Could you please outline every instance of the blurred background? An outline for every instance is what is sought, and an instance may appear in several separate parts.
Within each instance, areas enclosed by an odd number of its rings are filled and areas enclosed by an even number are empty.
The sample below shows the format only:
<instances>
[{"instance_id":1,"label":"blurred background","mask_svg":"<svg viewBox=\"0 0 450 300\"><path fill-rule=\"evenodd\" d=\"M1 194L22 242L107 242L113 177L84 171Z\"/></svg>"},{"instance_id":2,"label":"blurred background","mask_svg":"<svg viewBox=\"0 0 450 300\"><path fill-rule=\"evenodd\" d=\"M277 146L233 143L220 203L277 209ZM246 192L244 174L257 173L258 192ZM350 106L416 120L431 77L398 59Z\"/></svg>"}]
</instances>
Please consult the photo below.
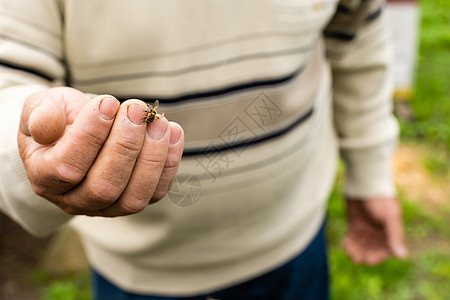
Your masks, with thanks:
<instances>
[{"instance_id":1,"label":"blurred background","mask_svg":"<svg viewBox=\"0 0 450 300\"><path fill-rule=\"evenodd\" d=\"M344 202L341 196L341 175L338 179L330 199L327 233L329 242L332 285L332 299L396 299L429 300L450 299L450 81L450 0L395 0L388 3L388 9L391 16L394 37L396 90L394 96L394 105L401 127L401 140L394 161L395 177L403 210L406 238L410 253L408 259L400 261L393 259L374 267L355 266L343 251L340 242L346 230L346 220ZM89 273L82 247L73 232L65 228L55 235L45 239L37 239L30 236L0 212L0 300L90 300Z\"/></svg>"}]
</instances>

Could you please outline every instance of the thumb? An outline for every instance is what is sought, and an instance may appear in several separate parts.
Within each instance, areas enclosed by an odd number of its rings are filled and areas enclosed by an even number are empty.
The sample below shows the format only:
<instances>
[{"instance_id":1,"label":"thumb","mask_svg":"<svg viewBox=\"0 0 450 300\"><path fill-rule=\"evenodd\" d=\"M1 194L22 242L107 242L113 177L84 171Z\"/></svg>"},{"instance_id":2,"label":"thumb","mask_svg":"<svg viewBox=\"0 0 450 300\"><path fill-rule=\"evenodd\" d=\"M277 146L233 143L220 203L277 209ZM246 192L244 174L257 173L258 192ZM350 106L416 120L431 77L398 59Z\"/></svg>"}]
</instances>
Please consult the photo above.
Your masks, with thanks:
<instances>
[{"instance_id":1,"label":"thumb","mask_svg":"<svg viewBox=\"0 0 450 300\"><path fill-rule=\"evenodd\" d=\"M66 114L64 106L64 102L57 98L51 96L54 96L47 91L42 91L33 94L27 99L24 105L21 118L20 126L20 130L25 134L32 137L37 143L44 144L51 144L60 138L64 133L66 125Z\"/></svg>"},{"instance_id":2,"label":"thumb","mask_svg":"<svg viewBox=\"0 0 450 300\"><path fill-rule=\"evenodd\" d=\"M36 107L29 116L28 121L28 130L31 136L37 143L44 144L50 144L58 140L63 134L65 130L66 124L66 117L65 110L59 105L55 105L49 101L43 101L40 106Z\"/></svg>"},{"instance_id":3,"label":"thumb","mask_svg":"<svg viewBox=\"0 0 450 300\"><path fill-rule=\"evenodd\" d=\"M23 107L20 125L20 131L26 135L31 136L37 143L44 144L50 144L58 140L64 134L67 124L71 124L80 110L91 98L91 97L75 89L68 87L57 87L35 93L28 97Z\"/></svg>"}]
</instances>

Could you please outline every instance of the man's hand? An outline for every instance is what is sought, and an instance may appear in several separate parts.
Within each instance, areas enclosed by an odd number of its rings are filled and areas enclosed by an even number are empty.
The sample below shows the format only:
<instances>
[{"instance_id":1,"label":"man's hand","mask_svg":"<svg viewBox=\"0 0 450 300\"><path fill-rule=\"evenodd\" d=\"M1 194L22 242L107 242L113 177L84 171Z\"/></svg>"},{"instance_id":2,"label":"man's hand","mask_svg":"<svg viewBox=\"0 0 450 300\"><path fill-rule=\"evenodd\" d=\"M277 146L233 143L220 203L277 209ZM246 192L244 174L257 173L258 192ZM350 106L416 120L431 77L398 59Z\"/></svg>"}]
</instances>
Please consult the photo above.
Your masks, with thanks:
<instances>
[{"instance_id":1,"label":"man's hand","mask_svg":"<svg viewBox=\"0 0 450 300\"><path fill-rule=\"evenodd\" d=\"M396 198L378 198L369 200L351 199L347 199L347 212L349 224L348 230L343 241L343 246L348 254L354 262L360 264L375 265L382 262L392 255L399 258L405 258L407 255L407 250L405 246L401 215L401 209Z\"/></svg>"},{"instance_id":2,"label":"man's hand","mask_svg":"<svg viewBox=\"0 0 450 300\"><path fill-rule=\"evenodd\" d=\"M18 136L19 150L31 185L36 193L52 202L69 214L113 217L141 212L151 202L158 201L168 192L179 165L183 149L184 137L182 128L177 124L161 118L148 125L143 121L147 107L144 102L137 100L128 100L121 104L112 96L99 96L93 99L74 89L61 87L51 89L31 95L24 104Z\"/></svg>"}]
</instances>

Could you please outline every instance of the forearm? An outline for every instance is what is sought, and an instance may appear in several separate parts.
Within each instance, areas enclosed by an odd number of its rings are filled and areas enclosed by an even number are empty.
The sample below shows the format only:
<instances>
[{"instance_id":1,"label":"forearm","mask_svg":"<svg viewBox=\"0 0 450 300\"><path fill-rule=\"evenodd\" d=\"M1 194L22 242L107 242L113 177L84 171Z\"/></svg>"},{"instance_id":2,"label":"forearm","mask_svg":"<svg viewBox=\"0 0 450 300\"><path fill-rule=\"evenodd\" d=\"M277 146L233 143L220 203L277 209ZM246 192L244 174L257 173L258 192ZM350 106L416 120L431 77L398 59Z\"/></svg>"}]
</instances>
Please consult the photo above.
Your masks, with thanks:
<instances>
[{"instance_id":1,"label":"forearm","mask_svg":"<svg viewBox=\"0 0 450 300\"><path fill-rule=\"evenodd\" d=\"M0 209L11 217L29 231L37 235L45 235L70 218L51 203L35 194L32 189L19 154L17 136L22 108L25 101L34 92L47 89L57 81L62 81L65 76L65 71L63 60L62 26L60 12L57 1L50 1L4 0L1 7L0 24L1 41L0 46L0 176Z\"/></svg>"},{"instance_id":2,"label":"forearm","mask_svg":"<svg viewBox=\"0 0 450 300\"><path fill-rule=\"evenodd\" d=\"M341 74L337 80L340 85L336 88L335 101L336 123L339 129L341 154L347 166L345 193L350 197L364 198L379 197L389 197L395 195L391 166L398 136L398 125L392 113L391 99L392 91L392 82L387 65L388 61L384 62L380 61L378 65L368 66L366 71L345 74ZM340 80L350 82L356 86L355 90L351 93L351 88ZM372 74L360 74L366 72Z\"/></svg>"},{"instance_id":3,"label":"forearm","mask_svg":"<svg viewBox=\"0 0 450 300\"><path fill-rule=\"evenodd\" d=\"M392 60L392 52L389 33L386 22L381 1L370 0L361 2L361 7L355 11L345 11L344 16L337 17L330 25L328 33L329 37L327 43L333 69L334 87L334 104L335 122L340 142L341 152L347 166L347 178L345 192L348 196L355 198L388 197L395 194L391 171L391 160L398 134L398 125L392 113L391 99L393 86L391 70ZM346 22L355 18L360 20L357 25Z\"/></svg>"}]
</instances>

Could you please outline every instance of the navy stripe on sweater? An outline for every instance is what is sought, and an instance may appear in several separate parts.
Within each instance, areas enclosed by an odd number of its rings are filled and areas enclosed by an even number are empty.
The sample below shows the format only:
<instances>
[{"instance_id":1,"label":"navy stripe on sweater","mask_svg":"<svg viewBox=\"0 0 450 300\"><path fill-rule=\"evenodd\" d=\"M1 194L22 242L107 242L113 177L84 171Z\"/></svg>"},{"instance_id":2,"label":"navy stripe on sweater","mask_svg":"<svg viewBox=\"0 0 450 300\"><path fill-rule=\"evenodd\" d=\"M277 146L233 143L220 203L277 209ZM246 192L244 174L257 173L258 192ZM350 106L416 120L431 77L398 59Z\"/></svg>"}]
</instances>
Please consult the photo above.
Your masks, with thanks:
<instances>
[{"instance_id":1,"label":"navy stripe on sweater","mask_svg":"<svg viewBox=\"0 0 450 300\"><path fill-rule=\"evenodd\" d=\"M263 79L258 81L246 82L239 84L221 88L221 89L203 91L195 93L176 96L168 98L156 96L147 96L149 95L141 96L134 96L118 97L118 100L122 102L128 99L140 99L145 102L153 103L157 98L160 103L164 103L166 105L174 104L185 101L199 99L222 96L228 94L239 91L247 90L257 88L273 86L286 83L290 81L302 73L304 67L299 68L292 73L285 76L276 78L268 79Z\"/></svg>"},{"instance_id":2,"label":"navy stripe on sweater","mask_svg":"<svg viewBox=\"0 0 450 300\"><path fill-rule=\"evenodd\" d=\"M324 32L324 36L328 38L336 39L349 42L350 41L351 41L356 38L356 33L352 32L351 33L339 31L333 31L327 30ZM371 22L378 18L382 13L383 11L383 7L380 7L380 8L365 18L365 22ZM337 8L339 13L348 14L351 12L344 7L342 6Z\"/></svg>"},{"instance_id":3,"label":"navy stripe on sweater","mask_svg":"<svg viewBox=\"0 0 450 300\"><path fill-rule=\"evenodd\" d=\"M43 73L33 69L26 67L21 66L4 61L0 61L0 66L2 66L8 68L26 72L40 77L46 80L51 81L53 78Z\"/></svg>"},{"instance_id":4,"label":"navy stripe on sweater","mask_svg":"<svg viewBox=\"0 0 450 300\"><path fill-rule=\"evenodd\" d=\"M209 155L215 153L226 151L240 151L244 148L262 143L279 137L287 133L307 120L313 115L314 109L313 107L304 114L285 127L275 131L268 133L252 138L242 140L236 143L232 143L219 145L212 147L207 146L203 148L185 148L183 153L183 157L189 157L201 155Z\"/></svg>"}]
</instances>

